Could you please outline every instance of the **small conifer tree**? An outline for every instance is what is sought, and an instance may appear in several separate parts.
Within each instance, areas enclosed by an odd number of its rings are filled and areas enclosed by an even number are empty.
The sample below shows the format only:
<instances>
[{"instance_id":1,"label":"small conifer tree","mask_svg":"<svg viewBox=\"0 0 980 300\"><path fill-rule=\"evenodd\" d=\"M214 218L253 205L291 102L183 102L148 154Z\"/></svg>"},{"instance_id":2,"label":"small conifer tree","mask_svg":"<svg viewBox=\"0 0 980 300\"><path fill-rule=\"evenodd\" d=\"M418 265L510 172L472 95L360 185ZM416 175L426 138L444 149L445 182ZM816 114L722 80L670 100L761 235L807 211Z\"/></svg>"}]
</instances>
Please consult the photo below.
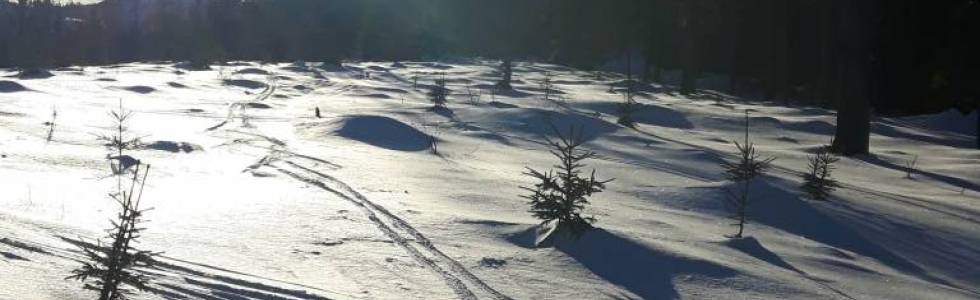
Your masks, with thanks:
<instances>
[{"instance_id":1,"label":"small conifer tree","mask_svg":"<svg viewBox=\"0 0 980 300\"><path fill-rule=\"evenodd\" d=\"M145 228L141 227L145 210L140 209L140 202L144 185L149 169L149 165L141 169L141 164L137 163L133 170L129 187L109 195L120 205L120 211L112 222L112 227L107 230L107 239L113 242L109 245L104 245L98 240L96 247L82 247L87 260L82 262L82 266L72 271L72 275L66 278L84 281L94 278L94 282L85 284L83 288L100 292L98 300L117 300L126 299L133 291L126 286L142 291L147 288L149 278L135 269L144 268L152 265L152 257L157 254L147 251L137 250L134 245Z\"/></svg>"},{"instance_id":2,"label":"small conifer tree","mask_svg":"<svg viewBox=\"0 0 980 300\"><path fill-rule=\"evenodd\" d=\"M624 97L624 101L620 108L620 115L617 121L617 123L627 127L634 127L636 122L633 117L634 113L639 110L640 104L636 101L631 93L627 93Z\"/></svg>"},{"instance_id":3,"label":"small conifer tree","mask_svg":"<svg viewBox=\"0 0 980 300\"><path fill-rule=\"evenodd\" d=\"M829 147L822 147L813 155L808 157L808 163L809 171L803 175L804 182L800 188L814 200L827 200L831 192L837 188L839 184L832 176L832 172L835 168L834 163L839 162L839 157L832 152Z\"/></svg>"},{"instance_id":4,"label":"small conifer tree","mask_svg":"<svg viewBox=\"0 0 980 300\"><path fill-rule=\"evenodd\" d=\"M119 111L113 111L110 115L115 122L113 132L98 139L107 141L106 147L113 152L106 157L110 159L110 167L117 183L115 191L108 195L120 206L120 211L111 222L112 226L107 231L107 239L111 241L111 245L104 245L98 240L95 247L81 247L87 259L65 279L87 281L94 277L94 282L85 284L83 288L100 292L98 300L121 300L134 292L126 286L142 291L146 289L149 279L135 269L150 266L156 253L138 250L134 247L143 229L143 215L146 210L139 207L150 165L144 165L138 160L123 153L138 144L140 140L133 138L127 138L125 122L132 115L123 109L120 101Z\"/></svg>"},{"instance_id":5,"label":"small conifer tree","mask_svg":"<svg viewBox=\"0 0 980 300\"><path fill-rule=\"evenodd\" d=\"M588 198L605 189L605 184L613 180L596 180L594 168L588 177L582 176L583 161L595 156L595 152L579 149L584 142L581 129L570 128L568 135L564 135L556 128L552 127L559 140L547 139L551 152L560 162L553 167L557 170L542 172L529 168L524 174L537 180L533 187L521 187L532 194L521 196L530 200L532 215L546 223L555 220L559 221L557 226L568 228L576 235L580 235L590 228L596 220L592 217L582 217L581 212L589 203Z\"/></svg>"},{"instance_id":6,"label":"small conifer tree","mask_svg":"<svg viewBox=\"0 0 980 300\"><path fill-rule=\"evenodd\" d=\"M749 196L750 184L753 179L765 173L770 167L772 162L776 158L763 158L756 151L753 144L749 140L749 120L748 111L745 112L745 135L743 143L734 142L738 152L738 160L733 162L726 161L721 164L722 168L725 170L724 174L727 179L741 186L739 191L728 190L730 195L729 199L735 207L735 215L732 217L738 222L734 225L738 227L738 232L732 237L741 239L746 221L747 208L749 204Z\"/></svg>"},{"instance_id":7,"label":"small conifer tree","mask_svg":"<svg viewBox=\"0 0 980 300\"><path fill-rule=\"evenodd\" d=\"M434 86L430 90L428 94L429 100L437 107L444 107L447 102L449 91L446 86L446 79L437 79Z\"/></svg>"},{"instance_id":8,"label":"small conifer tree","mask_svg":"<svg viewBox=\"0 0 980 300\"><path fill-rule=\"evenodd\" d=\"M549 72L545 72L540 82L540 88L544 93L543 98L546 102L551 100L551 95L555 92L555 88L553 80L553 75Z\"/></svg>"},{"instance_id":9,"label":"small conifer tree","mask_svg":"<svg viewBox=\"0 0 980 300\"><path fill-rule=\"evenodd\" d=\"M513 60L509 58L505 58L501 63L500 68L501 78L496 85L498 89L505 90L511 90L512 86L511 84L513 73Z\"/></svg>"}]
</instances>

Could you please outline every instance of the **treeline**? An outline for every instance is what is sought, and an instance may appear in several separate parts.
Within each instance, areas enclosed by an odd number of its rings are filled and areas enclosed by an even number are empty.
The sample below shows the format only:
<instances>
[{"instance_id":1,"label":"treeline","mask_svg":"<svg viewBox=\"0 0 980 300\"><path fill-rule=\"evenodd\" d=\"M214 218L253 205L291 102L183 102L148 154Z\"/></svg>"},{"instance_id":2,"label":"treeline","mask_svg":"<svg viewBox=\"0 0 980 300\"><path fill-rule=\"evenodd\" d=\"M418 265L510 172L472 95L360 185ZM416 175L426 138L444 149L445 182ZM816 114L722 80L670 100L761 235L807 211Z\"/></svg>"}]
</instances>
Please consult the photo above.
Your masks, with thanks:
<instances>
[{"instance_id":1,"label":"treeline","mask_svg":"<svg viewBox=\"0 0 980 300\"><path fill-rule=\"evenodd\" d=\"M637 68L629 70L638 80L663 81L663 70L683 70L682 89L693 92L698 77L710 73L726 75L730 80L725 89L733 93L750 94L774 101L817 103L834 106L858 89L880 113L905 113L935 111L951 107L975 108L980 76L977 41L980 16L978 1L874 0L859 1L837 0L613 0L496 0L490 1L416 0L108 0L95 5L56 5L47 0L20 0L14 3L0 1L0 66L25 68L161 60L191 61L198 65L231 60L293 61L388 60L434 59L478 56L501 59L548 61L589 69L628 56Z\"/></svg>"}]
</instances>

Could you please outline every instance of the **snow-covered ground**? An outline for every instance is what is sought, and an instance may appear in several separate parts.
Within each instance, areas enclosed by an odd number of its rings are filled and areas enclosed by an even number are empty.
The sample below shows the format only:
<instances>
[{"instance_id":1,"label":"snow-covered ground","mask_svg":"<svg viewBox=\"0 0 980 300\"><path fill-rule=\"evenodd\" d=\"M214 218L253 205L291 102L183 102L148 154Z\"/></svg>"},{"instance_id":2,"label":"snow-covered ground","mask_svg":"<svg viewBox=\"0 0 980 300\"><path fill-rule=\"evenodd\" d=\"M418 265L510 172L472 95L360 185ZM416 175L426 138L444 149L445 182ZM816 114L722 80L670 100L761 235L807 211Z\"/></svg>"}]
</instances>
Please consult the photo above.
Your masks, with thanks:
<instances>
[{"instance_id":1,"label":"snow-covered ground","mask_svg":"<svg viewBox=\"0 0 980 300\"><path fill-rule=\"evenodd\" d=\"M829 202L810 202L797 191L808 154L833 136L834 113L823 109L748 102L712 92L685 98L662 86L643 86L636 130L615 124L620 95L622 77L612 74L601 76L553 65L524 63L515 68L515 91L491 96L489 88L497 78L495 63L355 63L329 69L301 64L264 65L241 63L209 71L181 71L168 64L140 64L62 69L45 79L0 79L0 299L90 299L80 282L63 280L82 258L77 242L100 238L116 208L106 195L112 187L105 149L95 137L110 130L109 112L121 103L133 112L129 133L143 138L146 148L128 153L152 165L143 201L150 221L139 248L164 252L157 267L144 271L154 276L152 288L134 299L636 299L975 299L980 297L980 157L968 128L940 128L973 120L952 113L905 119L875 118L872 138L873 156L841 159L836 176L844 185ZM597 159L588 162L601 178L615 178L606 191L595 196L585 214L598 218L597 228L578 241L540 250L529 246L536 226L519 186L533 184L523 168L547 169L554 161L542 142L551 122L559 128L582 125ZM744 110L750 110L752 136L763 155L776 156L775 168L754 188L746 239L732 241L720 162L732 158L732 141L741 137ZM425 94L435 78L446 78L452 91L448 110L431 110ZM544 101L538 82L545 72L553 73L559 101ZM905 179L904 163L917 156L918 169L913 179ZM51 141L46 140L54 110L57 114ZM430 152L430 139L437 140L439 156ZM324 118L314 118L314 107L319 107Z\"/></svg>"}]
</instances>

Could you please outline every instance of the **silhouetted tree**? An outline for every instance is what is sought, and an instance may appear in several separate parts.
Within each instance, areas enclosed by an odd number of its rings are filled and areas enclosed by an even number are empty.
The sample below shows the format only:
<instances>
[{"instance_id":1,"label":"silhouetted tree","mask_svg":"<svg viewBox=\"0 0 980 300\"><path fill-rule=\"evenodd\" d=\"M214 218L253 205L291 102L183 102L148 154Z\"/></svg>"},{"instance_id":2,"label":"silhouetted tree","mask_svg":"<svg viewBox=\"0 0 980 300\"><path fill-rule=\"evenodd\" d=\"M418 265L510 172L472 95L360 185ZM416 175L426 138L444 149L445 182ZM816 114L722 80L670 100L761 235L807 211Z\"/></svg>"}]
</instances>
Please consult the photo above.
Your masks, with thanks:
<instances>
[{"instance_id":1,"label":"silhouetted tree","mask_svg":"<svg viewBox=\"0 0 980 300\"><path fill-rule=\"evenodd\" d=\"M832 176L832 172L835 168L834 164L840 159L827 147L820 147L815 154L808 157L808 172L803 175L804 182L800 188L814 200L827 200L831 192L840 185Z\"/></svg>"},{"instance_id":2,"label":"silhouetted tree","mask_svg":"<svg viewBox=\"0 0 980 300\"><path fill-rule=\"evenodd\" d=\"M832 147L837 152L847 156L868 153L869 149L871 103L870 80L870 74L872 54L872 27L871 23L874 18L874 8L871 2L851 1L841 0L837 11L839 19L837 23L841 30L838 30L839 51L843 53L840 58L840 67L841 96L837 109L837 127Z\"/></svg>"},{"instance_id":3,"label":"silhouetted tree","mask_svg":"<svg viewBox=\"0 0 980 300\"><path fill-rule=\"evenodd\" d=\"M449 90L446 86L446 79L436 79L434 85L429 89L428 96L429 100L433 103L435 107L444 107L447 102L447 98L449 94Z\"/></svg>"},{"instance_id":4,"label":"silhouetted tree","mask_svg":"<svg viewBox=\"0 0 980 300\"><path fill-rule=\"evenodd\" d=\"M533 216L547 222L557 220L556 226L560 228L566 228L579 235L589 229L596 220L592 217L581 217L581 212L589 202L588 198L594 194L603 191L605 184L613 180L596 180L594 168L588 177L582 177L583 161L595 156L595 152L579 149L584 142L582 128L576 130L573 126L567 135L563 134L556 128L552 127L559 140L547 139L551 152L560 162L553 167L557 170L550 170L546 172L540 172L528 167L525 175L533 177L537 181L533 187L521 187L532 193L521 197L529 199Z\"/></svg>"},{"instance_id":5,"label":"silhouetted tree","mask_svg":"<svg viewBox=\"0 0 980 300\"><path fill-rule=\"evenodd\" d=\"M501 78L497 85L498 89L508 90L512 89L511 83L513 74L513 61L509 58L502 60L500 68Z\"/></svg>"},{"instance_id":6,"label":"silhouetted tree","mask_svg":"<svg viewBox=\"0 0 980 300\"><path fill-rule=\"evenodd\" d=\"M729 190L730 195L729 199L734 206L736 211L733 217L737 222L738 232L732 237L741 239L746 221L747 210L750 200L749 193L752 180L759 176L764 174L770 167L771 163L776 158L764 158L756 152L754 145L749 141L749 120L748 111L746 111L745 118L745 135L742 143L734 142L737 150L738 159L734 162L724 161L721 165L725 172L724 174L726 178L740 186L738 191Z\"/></svg>"},{"instance_id":7,"label":"silhouetted tree","mask_svg":"<svg viewBox=\"0 0 980 300\"><path fill-rule=\"evenodd\" d=\"M85 289L99 291L99 300L108 300L127 299L127 295L132 294L132 290L125 288L128 286L142 291L146 289L150 278L140 272L135 268L144 268L152 265L152 257L156 255L149 251L138 250L134 247L144 229L141 224L143 220L143 214L146 210L140 208L140 201L150 165L141 169L142 164L138 163L133 168L131 183L128 189L119 190L109 195L119 204L120 211L112 221L112 226L108 231L107 239L112 242L106 247L100 241L93 247L82 247L88 261L83 261L81 267L72 271L72 275L66 278L84 281L94 278L94 282L84 284Z\"/></svg>"}]
</instances>

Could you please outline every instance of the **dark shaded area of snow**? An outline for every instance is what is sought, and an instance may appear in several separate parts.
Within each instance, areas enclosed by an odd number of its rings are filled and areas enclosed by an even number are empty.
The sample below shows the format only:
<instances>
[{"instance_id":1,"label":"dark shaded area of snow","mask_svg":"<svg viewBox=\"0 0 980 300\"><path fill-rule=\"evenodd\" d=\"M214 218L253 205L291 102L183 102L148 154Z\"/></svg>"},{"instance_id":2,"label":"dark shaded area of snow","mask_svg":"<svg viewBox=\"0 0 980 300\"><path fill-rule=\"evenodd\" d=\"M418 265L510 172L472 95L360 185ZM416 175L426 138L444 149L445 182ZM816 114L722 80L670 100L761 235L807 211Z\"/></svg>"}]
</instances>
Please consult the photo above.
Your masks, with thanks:
<instances>
[{"instance_id":1,"label":"dark shaded area of snow","mask_svg":"<svg viewBox=\"0 0 980 300\"><path fill-rule=\"evenodd\" d=\"M726 241L724 244L729 247L755 258L775 266L799 273L805 273L788 263L779 256L763 246L759 241L752 237L744 237L746 238L733 239Z\"/></svg>"},{"instance_id":2,"label":"dark shaded area of snow","mask_svg":"<svg viewBox=\"0 0 980 300\"><path fill-rule=\"evenodd\" d=\"M968 266L980 265L980 257L974 254L980 252L980 238L966 236L929 227L914 220L906 220L900 216L886 215L864 209L858 203L832 202L828 203L807 201L800 198L794 183L774 177L766 177L765 181L756 180L752 190L754 202L750 206L750 233L752 223L763 224L837 248L875 259L892 268L923 280L956 288L961 288L948 279L954 278L968 282L980 281L980 270ZM725 195L719 194L717 200Z\"/></svg>"},{"instance_id":3,"label":"dark shaded area of snow","mask_svg":"<svg viewBox=\"0 0 980 300\"><path fill-rule=\"evenodd\" d=\"M257 89L266 88L267 86L265 83L257 81L244 79L226 79L222 81L226 85L241 87L251 89Z\"/></svg>"},{"instance_id":4,"label":"dark shaded area of snow","mask_svg":"<svg viewBox=\"0 0 980 300\"><path fill-rule=\"evenodd\" d=\"M9 93L27 91L30 90L17 82L12 81L0 80L0 93Z\"/></svg>"},{"instance_id":5,"label":"dark shaded area of snow","mask_svg":"<svg viewBox=\"0 0 980 300\"><path fill-rule=\"evenodd\" d=\"M30 69L26 70L23 70L15 76L21 79L45 79L56 76L49 71L42 69Z\"/></svg>"},{"instance_id":6,"label":"dark shaded area of snow","mask_svg":"<svg viewBox=\"0 0 980 300\"><path fill-rule=\"evenodd\" d=\"M262 103L256 102L249 102L244 104L249 108L262 109L268 109L272 108L270 105Z\"/></svg>"},{"instance_id":7,"label":"dark shaded area of snow","mask_svg":"<svg viewBox=\"0 0 980 300\"><path fill-rule=\"evenodd\" d=\"M388 117L367 115L355 115L346 118L342 121L342 125L335 133L339 136L358 141L378 147L398 151L419 151L428 149L430 146L430 137L426 134L412 127L397 120Z\"/></svg>"},{"instance_id":8,"label":"dark shaded area of snow","mask_svg":"<svg viewBox=\"0 0 980 300\"><path fill-rule=\"evenodd\" d=\"M680 276L703 278L722 279L737 276L738 272L728 267L704 260L667 253L648 245L643 244L619 234L599 228L584 233L577 241L558 241L556 248L577 261L594 274L645 299L675 299L681 297L674 283L674 278Z\"/></svg>"},{"instance_id":9,"label":"dark shaded area of snow","mask_svg":"<svg viewBox=\"0 0 980 300\"><path fill-rule=\"evenodd\" d=\"M149 94L155 92L156 90L155 88L147 86L137 85L138 86L134 86L122 87L121 89L132 92L142 94Z\"/></svg>"},{"instance_id":10,"label":"dark shaded area of snow","mask_svg":"<svg viewBox=\"0 0 980 300\"><path fill-rule=\"evenodd\" d=\"M519 108L519 106L507 103L496 101L492 101L487 103L492 107L504 109L517 108Z\"/></svg>"},{"instance_id":11,"label":"dark shaded area of snow","mask_svg":"<svg viewBox=\"0 0 980 300\"><path fill-rule=\"evenodd\" d=\"M238 74L251 74L266 75L270 74L269 72L258 68L244 68L246 69L239 70L233 73Z\"/></svg>"},{"instance_id":12,"label":"dark shaded area of snow","mask_svg":"<svg viewBox=\"0 0 980 300\"><path fill-rule=\"evenodd\" d=\"M187 88L187 86L183 84L175 82L167 82L168 86L175 88Z\"/></svg>"},{"instance_id":13,"label":"dark shaded area of snow","mask_svg":"<svg viewBox=\"0 0 980 300\"><path fill-rule=\"evenodd\" d=\"M9 252L0 252L0 256L1 254L5 259L10 260L20 260L29 261L29 259L23 257Z\"/></svg>"},{"instance_id":14,"label":"dark shaded area of snow","mask_svg":"<svg viewBox=\"0 0 980 300\"><path fill-rule=\"evenodd\" d=\"M915 168L912 172L912 176L921 176L928 177L934 180L942 182L965 189L980 192L980 183L956 177L941 174L924 170L920 168ZM904 166L904 162L897 163L889 161L873 155L865 155L856 158L860 160L876 166L887 168L902 173L906 172L906 166Z\"/></svg>"},{"instance_id":15,"label":"dark shaded area of snow","mask_svg":"<svg viewBox=\"0 0 980 300\"><path fill-rule=\"evenodd\" d=\"M190 153L196 151L202 150L202 147L194 144L184 142L162 141L156 141L147 145L143 146L148 149L178 153L182 152L186 153Z\"/></svg>"},{"instance_id":16,"label":"dark shaded area of snow","mask_svg":"<svg viewBox=\"0 0 980 300\"><path fill-rule=\"evenodd\" d=\"M871 123L871 127L872 133L886 136L898 139L905 139L927 143L942 145L957 148L974 148L977 142L971 136L952 136L947 134L943 135L932 135L925 133L918 133L907 128L915 125L898 123L893 121L881 121ZM965 127L957 129L963 132L969 132L968 128Z\"/></svg>"},{"instance_id":17,"label":"dark shaded area of snow","mask_svg":"<svg viewBox=\"0 0 980 300\"><path fill-rule=\"evenodd\" d=\"M638 123L672 128L687 129L691 129L695 127L683 114L672 109L656 105L641 105L632 115L633 120ZM590 102L583 105L584 108L605 114L616 115L620 115L622 107L619 103L607 102Z\"/></svg>"}]
</instances>

